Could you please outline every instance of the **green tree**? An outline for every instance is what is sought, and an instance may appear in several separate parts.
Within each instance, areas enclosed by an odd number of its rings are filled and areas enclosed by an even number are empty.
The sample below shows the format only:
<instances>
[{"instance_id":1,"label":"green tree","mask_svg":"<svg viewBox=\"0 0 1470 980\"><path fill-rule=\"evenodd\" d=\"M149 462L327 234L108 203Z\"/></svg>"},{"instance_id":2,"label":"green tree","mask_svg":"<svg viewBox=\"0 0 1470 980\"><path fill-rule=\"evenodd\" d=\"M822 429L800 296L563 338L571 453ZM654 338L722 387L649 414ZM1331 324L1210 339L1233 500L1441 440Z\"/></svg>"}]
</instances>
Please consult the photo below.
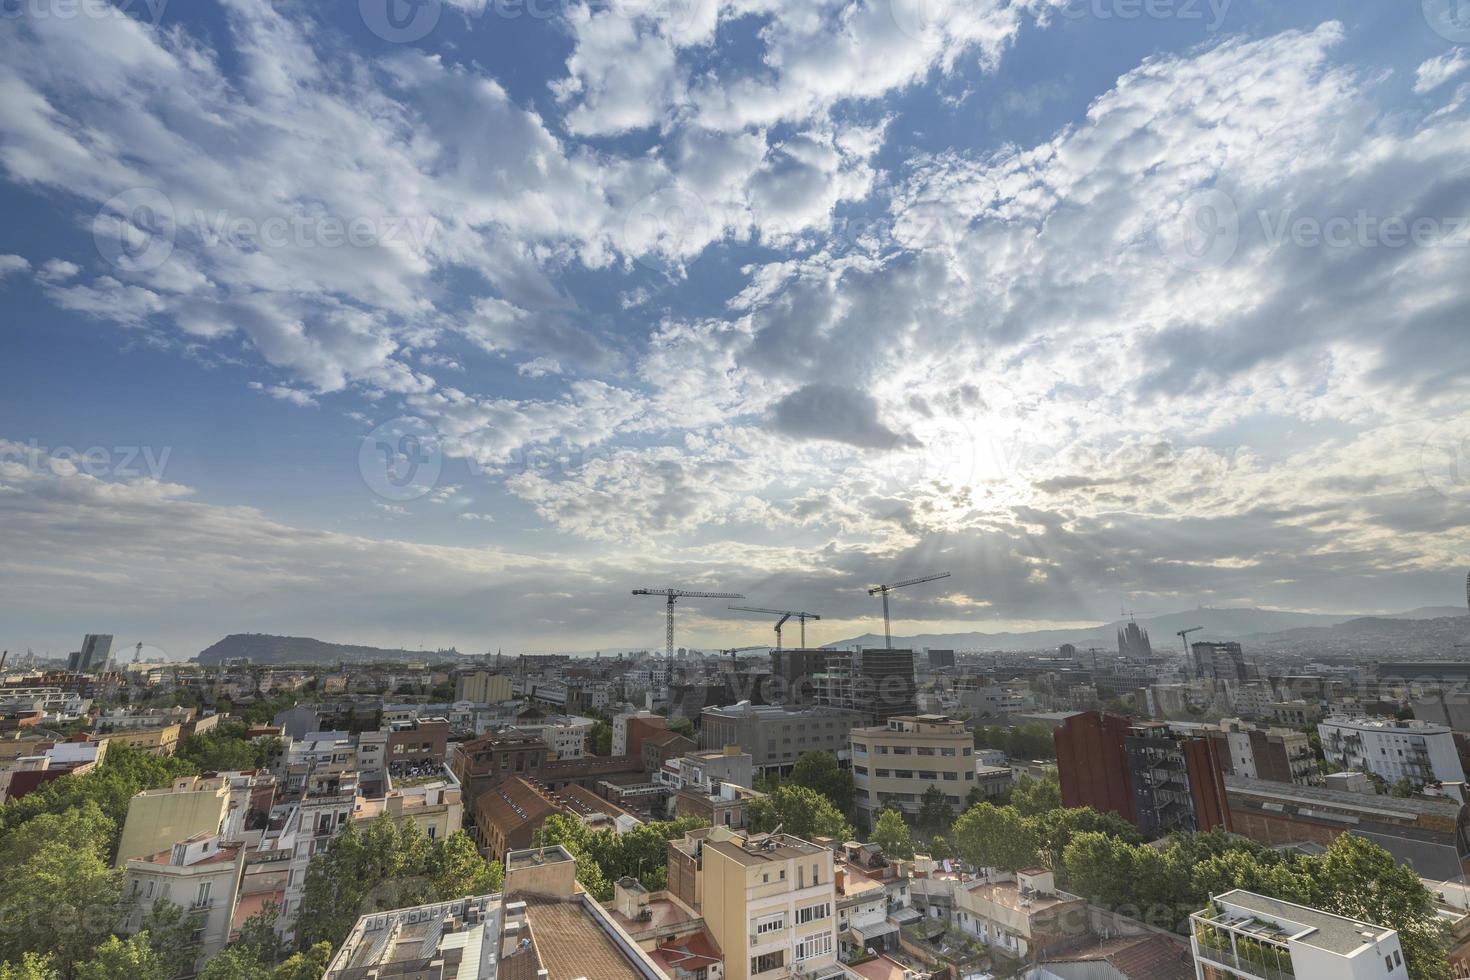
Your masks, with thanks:
<instances>
[{"instance_id":1,"label":"green tree","mask_svg":"<svg viewBox=\"0 0 1470 980\"><path fill-rule=\"evenodd\" d=\"M467 896L485 894L498 891L503 883L503 868L499 863L486 861L480 854L474 843L464 831L457 831L445 840L442 846L434 849L429 871L435 901L445 901Z\"/></svg>"},{"instance_id":2,"label":"green tree","mask_svg":"<svg viewBox=\"0 0 1470 980\"><path fill-rule=\"evenodd\" d=\"M1028 821L1012 808L982 803L967 810L955 823L953 830L954 847L962 859L978 867L988 867L1011 871L1036 863L1041 841Z\"/></svg>"},{"instance_id":3,"label":"green tree","mask_svg":"<svg viewBox=\"0 0 1470 980\"><path fill-rule=\"evenodd\" d=\"M1040 839L1043 862L1054 871L1064 874L1063 852L1075 835L1084 832L1102 833L1132 844L1141 842L1142 837L1134 826L1116 814L1106 813L1084 807L1078 808L1054 809L1031 819Z\"/></svg>"},{"instance_id":4,"label":"green tree","mask_svg":"<svg viewBox=\"0 0 1470 980\"><path fill-rule=\"evenodd\" d=\"M240 946L230 946L221 951L209 960L199 975L198 980L273 980L271 970L259 961L253 948Z\"/></svg>"},{"instance_id":5,"label":"green tree","mask_svg":"<svg viewBox=\"0 0 1470 980\"><path fill-rule=\"evenodd\" d=\"M330 943L322 942L314 945L306 951L295 954L274 971L270 980L320 980L331 960L334 948Z\"/></svg>"},{"instance_id":6,"label":"green tree","mask_svg":"<svg viewBox=\"0 0 1470 980\"><path fill-rule=\"evenodd\" d=\"M59 974L54 965L51 957L28 952L23 954L21 960L15 963L0 962L0 980L59 980Z\"/></svg>"},{"instance_id":7,"label":"green tree","mask_svg":"<svg viewBox=\"0 0 1470 980\"><path fill-rule=\"evenodd\" d=\"M100 853L109 853L116 830L116 824L105 815L95 799L84 799L79 806L74 806L58 813L41 813L10 831L0 842L0 867L16 867L48 842L63 841L93 849Z\"/></svg>"},{"instance_id":8,"label":"green tree","mask_svg":"<svg viewBox=\"0 0 1470 980\"><path fill-rule=\"evenodd\" d=\"M1056 775L1048 775L1045 779L1037 780L1024 776L1012 790L1010 796L1010 805L1024 816L1035 817L1062 808L1059 780Z\"/></svg>"},{"instance_id":9,"label":"green tree","mask_svg":"<svg viewBox=\"0 0 1470 980\"><path fill-rule=\"evenodd\" d=\"M932 833L947 829L953 820L954 814L946 800L945 795L937 784L931 784L922 795L920 808L916 821L920 829Z\"/></svg>"},{"instance_id":10,"label":"green tree","mask_svg":"<svg viewBox=\"0 0 1470 980\"><path fill-rule=\"evenodd\" d=\"M940 861L955 857L952 845L946 837L936 834L929 839L926 848L926 852L932 859Z\"/></svg>"},{"instance_id":11,"label":"green tree","mask_svg":"<svg viewBox=\"0 0 1470 980\"><path fill-rule=\"evenodd\" d=\"M142 932L126 940L113 936L100 946L92 959L77 966L75 975L78 980L172 980L173 974L169 973L166 963L157 956L149 942L149 937Z\"/></svg>"},{"instance_id":12,"label":"green tree","mask_svg":"<svg viewBox=\"0 0 1470 980\"><path fill-rule=\"evenodd\" d=\"M258 911L250 916L242 923L236 945L252 950L257 960L264 964L272 965L278 962L285 953L284 944L275 929L281 906L272 901L267 903Z\"/></svg>"},{"instance_id":13,"label":"green tree","mask_svg":"<svg viewBox=\"0 0 1470 980\"><path fill-rule=\"evenodd\" d=\"M887 857L901 859L913 858L914 848L910 828L898 811L886 809L878 815L871 837L872 841L880 846Z\"/></svg>"},{"instance_id":14,"label":"green tree","mask_svg":"<svg viewBox=\"0 0 1470 980\"><path fill-rule=\"evenodd\" d=\"M853 829L829 800L807 787L794 785L780 785L766 798L754 802L747 814L747 822L753 832L769 832L779 825L785 833L808 840L816 836L825 836L844 841L854 837Z\"/></svg>"},{"instance_id":15,"label":"green tree","mask_svg":"<svg viewBox=\"0 0 1470 980\"><path fill-rule=\"evenodd\" d=\"M846 814L851 813L855 791L852 772L840 768L833 753L824 751L810 751L800 754L789 778L789 783L811 789L830 800L840 813Z\"/></svg>"},{"instance_id":16,"label":"green tree","mask_svg":"<svg viewBox=\"0 0 1470 980\"><path fill-rule=\"evenodd\" d=\"M612 734L612 726L606 719L598 719L594 723L589 733L587 741L587 750L590 754L598 756L611 756Z\"/></svg>"},{"instance_id":17,"label":"green tree","mask_svg":"<svg viewBox=\"0 0 1470 980\"><path fill-rule=\"evenodd\" d=\"M170 978L192 973L196 955L193 934L200 921L200 916L190 914L182 907L168 900L158 900L143 918L141 932L147 935L149 943L166 976Z\"/></svg>"},{"instance_id":18,"label":"green tree","mask_svg":"<svg viewBox=\"0 0 1470 980\"><path fill-rule=\"evenodd\" d=\"M697 739L694 723L691 719L681 717L673 720L668 723L669 730L676 733L691 739Z\"/></svg>"},{"instance_id":19,"label":"green tree","mask_svg":"<svg viewBox=\"0 0 1470 980\"><path fill-rule=\"evenodd\" d=\"M48 841L14 872L0 901L0 918L10 926L0 932L0 961L20 961L23 953L53 954L64 972L89 959L94 950L109 936L122 914L121 869L110 869L95 846L79 846L63 841Z\"/></svg>"}]
</instances>

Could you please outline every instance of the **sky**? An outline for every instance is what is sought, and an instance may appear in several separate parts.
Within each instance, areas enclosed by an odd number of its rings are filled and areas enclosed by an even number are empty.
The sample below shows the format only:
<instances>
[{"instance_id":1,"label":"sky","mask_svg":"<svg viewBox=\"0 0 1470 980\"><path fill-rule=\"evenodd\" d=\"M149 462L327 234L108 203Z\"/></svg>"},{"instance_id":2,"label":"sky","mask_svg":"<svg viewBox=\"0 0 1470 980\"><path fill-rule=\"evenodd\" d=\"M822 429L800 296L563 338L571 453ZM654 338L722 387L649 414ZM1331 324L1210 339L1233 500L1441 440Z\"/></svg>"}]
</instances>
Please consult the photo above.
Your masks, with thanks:
<instances>
[{"instance_id":1,"label":"sky","mask_svg":"<svg viewBox=\"0 0 1470 980\"><path fill-rule=\"evenodd\" d=\"M1203 0L9 0L0 24L0 646L64 655L89 631L184 659L229 632L270 632L386 646L558 652L662 646L663 606L634 587L740 592L751 605L813 611L812 644L882 629L868 585L948 570L950 578L894 594L894 632L1030 629L1214 604L1364 614L1460 602L1470 544L1470 23L1463 3ZM721 648L771 642L770 620L693 599L680 605L678 643Z\"/></svg>"}]
</instances>

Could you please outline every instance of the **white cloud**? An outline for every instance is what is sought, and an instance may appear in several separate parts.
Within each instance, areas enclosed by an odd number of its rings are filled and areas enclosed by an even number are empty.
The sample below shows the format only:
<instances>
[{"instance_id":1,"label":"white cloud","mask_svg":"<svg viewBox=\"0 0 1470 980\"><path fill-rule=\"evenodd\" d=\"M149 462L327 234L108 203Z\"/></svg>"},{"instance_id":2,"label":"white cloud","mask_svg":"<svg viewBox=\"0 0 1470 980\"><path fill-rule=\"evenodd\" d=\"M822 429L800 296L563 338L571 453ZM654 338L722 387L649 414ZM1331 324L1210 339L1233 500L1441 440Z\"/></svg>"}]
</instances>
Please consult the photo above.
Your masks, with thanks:
<instances>
[{"instance_id":1,"label":"white cloud","mask_svg":"<svg viewBox=\"0 0 1470 980\"><path fill-rule=\"evenodd\" d=\"M1419 65L1416 71L1414 89L1415 94L1428 93L1464 71L1470 64L1470 56L1463 48L1457 47L1441 55L1427 60Z\"/></svg>"}]
</instances>

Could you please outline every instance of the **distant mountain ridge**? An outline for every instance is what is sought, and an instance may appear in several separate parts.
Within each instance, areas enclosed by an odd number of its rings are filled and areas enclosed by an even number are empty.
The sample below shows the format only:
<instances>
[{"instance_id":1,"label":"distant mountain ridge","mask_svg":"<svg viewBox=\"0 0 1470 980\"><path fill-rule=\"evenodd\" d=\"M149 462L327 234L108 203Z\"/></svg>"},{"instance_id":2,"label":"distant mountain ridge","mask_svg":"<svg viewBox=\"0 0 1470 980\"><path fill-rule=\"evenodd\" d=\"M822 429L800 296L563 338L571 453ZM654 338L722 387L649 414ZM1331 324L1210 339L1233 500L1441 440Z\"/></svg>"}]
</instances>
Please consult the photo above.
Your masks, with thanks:
<instances>
[{"instance_id":1,"label":"distant mountain ridge","mask_svg":"<svg viewBox=\"0 0 1470 980\"><path fill-rule=\"evenodd\" d=\"M1182 650L1178 631L1198 626L1204 628L1190 635L1189 640L1256 640L1260 646L1293 646L1313 642L1331 643L1338 632L1348 635L1370 634L1386 642L1391 636L1423 637L1433 643L1429 634L1440 633L1440 627L1430 628L1424 624L1441 624L1446 632L1458 628L1448 620L1467 617L1466 610L1458 607L1424 607L1407 612L1375 617L1307 613L1253 608L1204 608L1152 617L1137 617L1138 626L1149 633L1154 650ZM1081 649L1117 650L1116 634L1126 623L1125 619L1092 627L1023 632L926 634L892 637L895 647L932 648L978 651L1019 652L1052 649L1069 642ZM883 646L884 637L872 633L824 645L839 648Z\"/></svg>"},{"instance_id":2,"label":"distant mountain ridge","mask_svg":"<svg viewBox=\"0 0 1470 980\"><path fill-rule=\"evenodd\" d=\"M249 633L228 635L201 652L194 660L205 665L217 665L226 660L243 658L254 664L268 665L291 664L327 664L341 661L352 662L423 660L429 657L451 658L460 656L455 650L429 652L381 648L360 645L332 643L311 638Z\"/></svg>"}]
</instances>

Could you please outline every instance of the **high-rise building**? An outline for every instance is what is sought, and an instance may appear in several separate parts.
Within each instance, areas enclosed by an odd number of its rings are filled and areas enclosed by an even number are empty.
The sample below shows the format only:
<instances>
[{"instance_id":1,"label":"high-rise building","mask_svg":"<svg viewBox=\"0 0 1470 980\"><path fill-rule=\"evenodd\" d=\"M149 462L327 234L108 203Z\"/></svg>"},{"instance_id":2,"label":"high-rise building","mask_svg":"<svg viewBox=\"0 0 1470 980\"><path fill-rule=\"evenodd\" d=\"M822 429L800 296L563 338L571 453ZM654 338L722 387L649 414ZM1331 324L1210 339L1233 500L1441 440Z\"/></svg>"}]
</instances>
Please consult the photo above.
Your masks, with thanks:
<instances>
[{"instance_id":1,"label":"high-rise building","mask_svg":"<svg viewBox=\"0 0 1470 980\"><path fill-rule=\"evenodd\" d=\"M1173 731L1167 723L1134 721L1125 717L1094 711L1071 715L1054 733L1063 805L1070 807L1086 806L1120 815L1148 834L1172 828L1203 832L1218 827L1232 829L1218 749L1209 738L1183 736Z\"/></svg>"},{"instance_id":2,"label":"high-rise building","mask_svg":"<svg viewBox=\"0 0 1470 980\"><path fill-rule=\"evenodd\" d=\"M953 649L931 649L927 651L930 670L955 666L955 654Z\"/></svg>"},{"instance_id":3,"label":"high-rise building","mask_svg":"<svg viewBox=\"0 0 1470 980\"><path fill-rule=\"evenodd\" d=\"M771 651L772 676L778 679L779 690L773 691L786 705L802 705L814 702L814 686L816 676L824 671L827 659L835 651L820 649L790 649Z\"/></svg>"},{"instance_id":4,"label":"high-rise building","mask_svg":"<svg viewBox=\"0 0 1470 980\"><path fill-rule=\"evenodd\" d=\"M896 716L917 714L917 708L913 650L909 649L870 649L861 652L853 687L851 707L881 724Z\"/></svg>"},{"instance_id":5,"label":"high-rise building","mask_svg":"<svg viewBox=\"0 0 1470 980\"><path fill-rule=\"evenodd\" d=\"M109 663L113 639L113 634L86 634L81 650L71 653L68 659L68 669L75 672L88 673L104 673Z\"/></svg>"},{"instance_id":6,"label":"high-rise building","mask_svg":"<svg viewBox=\"0 0 1470 980\"><path fill-rule=\"evenodd\" d=\"M1190 644L1194 662L1196 677L1225 681L1246 681L1250 675L1243 658L1243 653L1240 643L1232 641L1223 642L1203 641Z\"/></svg>"}]
</instances>

